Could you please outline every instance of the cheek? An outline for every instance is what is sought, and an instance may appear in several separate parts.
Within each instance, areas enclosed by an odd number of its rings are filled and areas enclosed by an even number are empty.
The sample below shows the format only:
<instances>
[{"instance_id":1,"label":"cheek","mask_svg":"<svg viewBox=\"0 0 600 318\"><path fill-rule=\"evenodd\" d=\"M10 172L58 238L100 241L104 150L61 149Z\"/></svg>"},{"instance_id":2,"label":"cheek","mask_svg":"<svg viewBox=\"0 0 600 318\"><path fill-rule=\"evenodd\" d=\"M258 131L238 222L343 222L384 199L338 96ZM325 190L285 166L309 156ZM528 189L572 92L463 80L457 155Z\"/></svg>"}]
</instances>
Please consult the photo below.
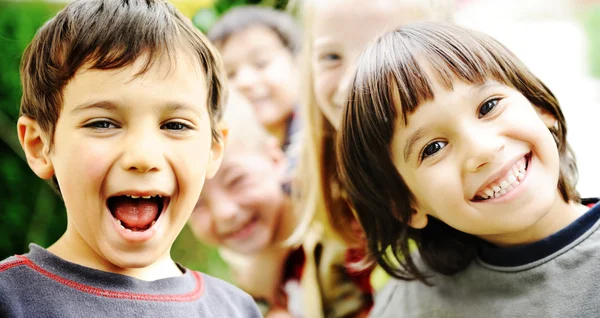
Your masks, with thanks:
<instances>
[{"instance_id":1,"label":"cheek","mask_svg":"<svg viewBox=\"0 0 600 318\"><path fill-rule=\"evenodd\" d=\"M82 182L94 184L94 186L88 186L85 188L95 189L100 187L114 161L115 147L109 140L98 140L72 139L67 143L57 144L55 149L57 155L53 161L56 171L57 177L61 184L61 189L66 190L73 182L73 186L80 187Z\"/></svg>"}]
</instances>

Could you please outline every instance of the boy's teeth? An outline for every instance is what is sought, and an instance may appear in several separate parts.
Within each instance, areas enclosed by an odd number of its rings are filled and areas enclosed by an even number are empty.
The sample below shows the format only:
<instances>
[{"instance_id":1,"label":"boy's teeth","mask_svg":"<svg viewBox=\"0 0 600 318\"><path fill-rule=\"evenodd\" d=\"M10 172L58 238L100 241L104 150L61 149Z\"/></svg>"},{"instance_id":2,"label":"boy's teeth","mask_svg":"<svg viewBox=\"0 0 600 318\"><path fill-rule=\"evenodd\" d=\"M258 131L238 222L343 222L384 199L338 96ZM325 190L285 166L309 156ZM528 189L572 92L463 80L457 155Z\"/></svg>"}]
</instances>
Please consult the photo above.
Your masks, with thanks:
<instances>
[{"instance_id":1,"label":"boy's teeth","mask_svg":"<svg viewBox=\"0 0 600 318\"><path fill-rule=\"evenodd\" d=\"M149 199L153 196L142 196L143 199Z\"/></svg>"},{"instance_id":2,"label":"boy's teeth","mask_svg":"<svg viewBox=\"0 0 600 318\"><path fill-rule=\"evenodd\" d=\"M499 186L495 185L493 185L492 188L494 192L499 192L501 188Z\"/></svg>"}]
</instances>

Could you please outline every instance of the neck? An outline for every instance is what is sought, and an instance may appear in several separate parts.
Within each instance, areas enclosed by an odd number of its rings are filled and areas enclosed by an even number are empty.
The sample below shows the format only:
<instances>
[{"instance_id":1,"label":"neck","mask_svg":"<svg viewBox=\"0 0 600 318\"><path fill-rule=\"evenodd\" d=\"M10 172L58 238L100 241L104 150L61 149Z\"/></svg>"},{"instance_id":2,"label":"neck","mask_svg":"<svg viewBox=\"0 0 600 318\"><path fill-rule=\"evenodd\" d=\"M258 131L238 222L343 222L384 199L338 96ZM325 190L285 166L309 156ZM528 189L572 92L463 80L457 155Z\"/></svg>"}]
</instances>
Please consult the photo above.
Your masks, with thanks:
<instances>
[{"instance_id":1,"label":"neck","mask_svg":"<svg viewBox=\"0 0 600 318\"><path fill-rule=\"evenodd\" d=\"M143 280L150 281L183 275L178 266L172 261L168 252L162 257L147 267L139 268L122 268L110 262L99 254L91 247L85 241L74 228L69 222L66 233L46 250L65 260L83 266L99 270L128 276Z\"/></svg>"},{"instance_id":2,"label":"neck","mask_svg":"<svg viewBox=\"0 0 600 318\"><path fill-rule=\"evenodd\" d=\"M286 117L281 121L273 125L266 127L266 129L270 135L274 136L278 141L280 146L283 146L285 142L287 137L289 121L289 117Z\"/></svg>"},{"instance_id":3,"label":"neck","mask_svg":"<svg viewBox=\"0 0 600 318\"><path fill-rule=\"evenodd\" d=\"M588 209L587 207L578 203L572 201L566 202L562 199L560 192L558 192L550 210L540 219L533 225L523 230L516 233L510 233L492 237L481 237L485 240L500 247L509 247L525 245L539 241L548 237L565 228L584 214Z\"/></svg>"}]
</instances>

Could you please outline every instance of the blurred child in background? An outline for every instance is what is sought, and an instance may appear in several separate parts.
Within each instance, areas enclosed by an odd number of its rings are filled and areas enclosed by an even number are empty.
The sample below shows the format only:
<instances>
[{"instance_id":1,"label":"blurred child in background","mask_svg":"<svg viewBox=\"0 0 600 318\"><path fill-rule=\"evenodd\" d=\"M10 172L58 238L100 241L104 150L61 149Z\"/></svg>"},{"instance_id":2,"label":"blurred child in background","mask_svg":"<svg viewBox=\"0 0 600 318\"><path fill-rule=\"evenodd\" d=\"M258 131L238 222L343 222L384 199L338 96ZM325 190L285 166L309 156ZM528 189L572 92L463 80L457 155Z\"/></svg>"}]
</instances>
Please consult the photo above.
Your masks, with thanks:
<instances>
[{"instance_id":1,"label":"blurred child in background","mask_svg":"<svg viewBox=\"0 0 600 318\"><path fill-rule=\"evenodd\" d=\"M249 103L240 95L232 91L229 104L225 112L223 125L227 125L229 133L226 149L221 168L214 178L205 183L204 189L188 223L196 237L211 245L218 246L222 257L230 266L235 283L253 296L267 317L286 314L295 317L322 317L326 315L321 298L321 292L336 292L345 295L343 302L336 306L338 310L349 304L354 308L361 295L344 283L350 281L344 267L340 267L325 276L318 276L315 261L305 262L304 245L315 248L317 235L313 228L297 242L289 243L288 239L298 223L291 205L291 199L286 182L287 161L275 137L269 135L256 118ZM345 247L339 244L331 244L319 249L321 257L328 260L343 254ZM343 259L332 263L343 264Z\"/></svg>"},{"instance_id":2,"label":"blurred child in background","mask_svg":"<svg viewBox=\"0 0 600 318\"><path fill-rule=\"evenodd\" d=\"M223 58L227 74L231 85L246 97L251 104L258 120L272 136L276 137L282 149L287 152L299 127L299 123L296 111L298 100L298 86L296 56L300 49L300 30L291 16L283 12L268 8L256 6L240 6L232 9L222 16L208 32L209 39L217 46Z\"/></svg>"}]
</instances>

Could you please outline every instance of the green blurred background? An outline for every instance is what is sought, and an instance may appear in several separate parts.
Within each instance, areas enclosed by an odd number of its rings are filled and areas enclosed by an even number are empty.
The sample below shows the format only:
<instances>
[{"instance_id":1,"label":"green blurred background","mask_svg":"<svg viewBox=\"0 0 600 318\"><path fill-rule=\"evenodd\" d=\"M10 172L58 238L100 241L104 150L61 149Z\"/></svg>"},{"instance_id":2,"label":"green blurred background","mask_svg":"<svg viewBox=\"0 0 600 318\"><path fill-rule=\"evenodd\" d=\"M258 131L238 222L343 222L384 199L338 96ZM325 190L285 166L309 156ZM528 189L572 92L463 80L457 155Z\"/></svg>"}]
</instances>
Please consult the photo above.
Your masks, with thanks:
<instances>
[{"instance_id":1,"label":"green blurred background","mask_svg":"<svg viewBox=\"0 0 600 318\"><path fill-rule=\"evenodd\" d=\"M38 27L63 6L66 1L48 1L44 2L22 1L0 1L0 188L0 260L15 254L28 252L28 242L33 242L46 247L59 238L66 228L66 216L62 202L46 183L35 176L28 167L17 139L15 124L17 119L21 93L19 74L19 63L22 52L35 33ZM187 227L178 238L172 250L172 257L190 268L206 272L218 277L229 279L227 267L219 257L216 251L196 241ZM283 9L288 0L173 0L172 2L202 30L207 30L221 14L233 6L245 4L257 4ZM589 45L589 61L592 73L598 78L600 74L600 1L588 1L594 3L579 16L588 33Z\"/></svg>"},{"instance_id":2,"label":"green blurred background","mask_svg":"<svg viewBox=\"0 0 600 318\"><path fill-rule=\"evenodd\" d=\"M0 1L0 196L0 260L12 255L28 252L28 242L34 242L45 247L49 246L61 236L65 229L67 223L65 210L61 200L48 184L38 178L28 167L18 141L15 124L18 116L21 93L19 74L19 66L21 54L40 26L65 5L66 1ZM195 239L186 227L173 246L172 253L173 258L190 268L208 273L229 280L227 267L221 259L215 249L207 247ZM233 6L247 4L255 4L285 9L286 0L172 0L175 6L194 21L197 27L204 31L208 29L221 14Z\"/></svg>"}]
</instances>

